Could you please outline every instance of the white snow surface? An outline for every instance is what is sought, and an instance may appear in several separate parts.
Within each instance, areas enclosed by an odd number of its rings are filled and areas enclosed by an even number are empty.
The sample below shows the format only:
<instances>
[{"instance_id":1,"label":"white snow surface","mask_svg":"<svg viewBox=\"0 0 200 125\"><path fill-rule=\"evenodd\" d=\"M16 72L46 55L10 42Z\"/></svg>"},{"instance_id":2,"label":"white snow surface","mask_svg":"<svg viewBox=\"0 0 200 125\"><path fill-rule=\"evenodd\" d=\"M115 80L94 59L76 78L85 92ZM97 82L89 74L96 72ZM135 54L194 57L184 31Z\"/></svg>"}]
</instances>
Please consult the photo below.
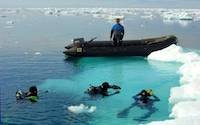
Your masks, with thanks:
<instances>
[{"instance_id":1,"label":"white snow surface","mask_svg":"<svg viewBox=\"0 0 200 125\"><path fill-rule=\"evenodd\" d=\"M171 88L169 102L174 105L173 106L172 111L169 117L173 119L169 120L161 121L154 121L148 124L149 125L178 125L176 124L183 125L200 125L200 57L197 53L191 52L187 52L182 49L182 47L176 45L172 45L162 50L151 53L148 57L149 60L153 60L171 62L177 62L182 64L181 68L180 66L178 73L182 76L181 77L179 81L181 86Z\"/></svg>"},{"instance_id":2,"label":"white snow surface","mask_svg":"<svg viewBox=\"0 0 200 125\"><path fill-rule=\"evenodd\" d=\"M179 103L178 103L173 107L172 112L170 115L170 117L177 118L193 117L199 117L200 115L200 101L184 101Z\"/></svg>"},{"instance_id":3,"label":"white snow surface","mask_svg":"<svg viewBox=\"0 0 200 125\"><path fill-rule=\"evenodd\" d=\"M149 123L148 125L199 125L200 121L200 118L198 117L188 117L184 118L179 118L172 120L158 121Z\"/></svg>"}]
</instances>

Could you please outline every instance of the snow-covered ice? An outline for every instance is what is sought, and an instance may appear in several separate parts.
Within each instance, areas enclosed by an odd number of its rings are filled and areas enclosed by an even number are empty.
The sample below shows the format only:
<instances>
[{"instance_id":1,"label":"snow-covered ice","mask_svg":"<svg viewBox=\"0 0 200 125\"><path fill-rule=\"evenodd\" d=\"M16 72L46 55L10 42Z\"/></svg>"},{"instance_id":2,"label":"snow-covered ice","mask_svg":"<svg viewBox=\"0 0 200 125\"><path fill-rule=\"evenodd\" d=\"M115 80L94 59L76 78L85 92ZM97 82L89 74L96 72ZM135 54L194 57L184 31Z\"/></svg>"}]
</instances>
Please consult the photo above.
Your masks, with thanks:
<instances>
[{"instance_id":1,"label":"snow-covered ice","mask_svg":"<svg viewBox=\"0 0 200 125\"><path fill-rule=\"evenodd\" d=\"M162 18L164 22L170 21L173 22L183 23L183 25L187 25L188 24L184 22L191 21L200 21L200 9L175 9L155 8L0 8L0 15L9 16L7 15L14 14L23 14L29 12L35 12L35 11L48 16L87 16L89 15L94 17L95 18L101 18L109 21L113 19L113 18L120 17L125 18L125 17L130 15L134 16L138 15L142 18L153 20L152 19L158 16Z\"/></svg>"},{"instance_id":2,"label":"snow-covered ice","mask_svg":"<svg viewBox=\"0 0 200 125\"><path fill-rule=\"evenodd\" d=\"M172 111L169 117L173 118L174 119L163 121L155 121L148 124L149 125L178 125L176 124L185 125L199 125L200 123L200 71L199 73L200 67L200 57L197 53L191 52L185 52L180 46L172 45L167 48L162 50L151 53L148 57L149 60L154 60L172 62L178 62L183 64L179 69L178 73L181 75L180 82L180 86L175 87L171 88L170 96L169 101L173 106Z\"/></svg>"}]
</instances>

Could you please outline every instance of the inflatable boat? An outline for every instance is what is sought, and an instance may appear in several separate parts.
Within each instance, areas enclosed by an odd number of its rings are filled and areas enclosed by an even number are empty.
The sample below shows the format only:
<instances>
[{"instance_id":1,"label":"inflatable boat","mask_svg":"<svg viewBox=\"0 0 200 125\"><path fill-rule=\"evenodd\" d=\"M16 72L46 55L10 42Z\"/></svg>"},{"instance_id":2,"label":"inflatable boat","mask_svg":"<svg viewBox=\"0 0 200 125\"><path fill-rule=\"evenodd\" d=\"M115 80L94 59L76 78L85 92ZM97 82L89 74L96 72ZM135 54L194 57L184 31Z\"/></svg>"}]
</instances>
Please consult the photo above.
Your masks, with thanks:
<instances>
[{"instance_id":1,"label":"inflatable boat","mask_svg":"<svg viewBox=\"0 0 200 125\"><path fill-rule=\"evenodd\" d=\"M92 39L88 41L84 41L84 38L78 38L74 39L72 44L67 45L65 48L66 49L63 53L68 56L75 57L88 57L107 56L148 56L151 52L163 49L173 44L177 44L177 37L173 35L167 35L169 36L164 36L155 38L151 38L138 40L123 40L121 45L119 46L114 46L112 41L96 41L95 38Z\"/></svg>"}]
</instances>

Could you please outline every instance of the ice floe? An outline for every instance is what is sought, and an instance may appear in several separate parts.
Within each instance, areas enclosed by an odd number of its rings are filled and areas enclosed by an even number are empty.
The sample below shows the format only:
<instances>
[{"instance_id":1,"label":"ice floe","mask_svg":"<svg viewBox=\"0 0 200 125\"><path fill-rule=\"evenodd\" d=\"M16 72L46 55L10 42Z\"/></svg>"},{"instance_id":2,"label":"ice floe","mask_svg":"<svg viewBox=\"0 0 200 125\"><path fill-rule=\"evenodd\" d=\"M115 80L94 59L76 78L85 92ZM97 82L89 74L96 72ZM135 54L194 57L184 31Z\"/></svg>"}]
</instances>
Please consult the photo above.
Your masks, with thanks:
<instances>
[{"instance_id":1,"label":"ice floe","mask_svg":"<svg viewBox=\"0 0 200 125\"><path fill-rule=\"evenodd\" d=\"M7 14L7 15L12 14L16 14L20 12L21 10L21 8L0 8L0 13Z\"/></svg>"},{"instance_id":2,"label":"ice floe","mask_svg":"<svg viewBox=\"0 0 200 125\"><path fill-rule=\"evenodd\" d=\"M0 14L6 16L12 14L17 14L21 13L23 14L29 12L31 13L36 11L41 13L42 14L50 16L87 16L89 15L94 17L95 18L101 18L109 21L117 17L121 17L123 18L130 15L133 16L139 15L142 18L153 20L152 19L158 16L162 18L164 23L165 22L173 22L183 24L183 26L187 26L188 23L185 22L192 21L200 21L200 9L175 9L155 8L0 8Z\"/></svg>"},{"instance_id":3,"label":"ice floe","mask_svg":"<svg viewBox=\"0 0 200 125\"><path fill-rule=\"evenodd\" d=\"M156 51L152 53L148 56L148 59L168 62L172 62L172 61L176 62L187 63L187 62L200 61L199 59L200 59L199 55L193 52L184 52L183 48L174 44L162 50Z\"/></svg>"},{"instance_id":4,"label":"ice floe","mask_svg":"<svg viewBox=\"0 0 200 125\"><path fill-rule=\"evenodd\" d=\"M172 111L169 117L173 118L174 119L163 121L157 121L149 123L148 125L178 125L176 124L187 125L189 124L194 125L199 125L200 123L200 71L199 73L200 67L200 57L197 53L184 51L180 46L172 45L167 48L162 50L151 53L148 57L148 59L153 60L165 61L170 62L178 62L183 64L179 69L178 73L181 75L180 81L180 86L175 87L171 88L169 102L174 105L173 106Z\"/></svg>"},{"instance_id":5,"label":"ice floe","mask_svg":"<svg viewBox=\"0 0 200 125\"><path fill-rule=\"evenodd\" d=\"M173 107L172 112L170 115L170 117L178 118L191 117L199 117L200 115L200 101L183 101L185 102L181 102L177 104Z\"/></svg>"},{"instance_id":6,"label":"ice floe","mask_svg":"<svg viewBox=\"0 0 200 125\"><path fill-rule=\"evenodd\" d=\"M193 16L191 15L189 14L191 13L183 12L174 12L176 13L172 12L166 12L162 14L163 18L167 20L193 20Z\"/></svg>"},{"instance_id":7,"label":"ice floe","mask_svg":"<svg viewBox=\"0 0 200 125\"><path fill-rule=\"evenodd\" d=\"M59 8L47 8L43 10L45 15L56 15L54 16L63 15L90 15L94 17L108 19L106 20L112 19L116 16L122 16L124 17L128 15L140 15L141 18L150 19L152 19L157 15L163 18L163 20L169 20L177 22L177 20L191 21L192 20L196 21L199 20L199 14L200 10L198 9L172 9L154 8Z\"/></svg>"},{"instance_id":8,"label":"ice floe","mask_svg":"<svg viewBox=\"0 0 200 125\"><path fill-rule=\"evenodd\" d=\"M26 55L30 54L28 52L24 52L25 56Z\"/></svg>"},{"instance_id":9,"label":"ice floe","mask_svg":"<svg viewBox=\"0 0 200 125\"><path fill-rule=\"evenodd\" d=\"M14 21L10 20L11 21L7 21L6 24L9 25L13 25L14 23Z\"/></svg>"},{"instance_id":10,"label":"ice floe","mask_svg":"<svg viewBox=\"0 0 200 125\"><path fill-rule=\"evenodd\" d=\"M41 52L36 52L33 54L37 55L41 55Z\"/></svg>"},{"instance_id":11,"label":"ice floe","mask_svg":"<svg viewBox=\"0 0 200 125\"><path fill-rule=\"evenodd\" d=\"M199 125L200 121L200 118L198 117L186 117L184 118L179 118L171 120L159 121L152 122L147 125Z\"/></svg>"},{"instance_id":12,"label":"ice floe","mask_svg":"<svg viewBox=\"0 0 200 125\"><path fill-rule=\"evenodd\" d=\"M92 113L96 110L96 106L90 106L90 107L83 104L79 104L81 105L74 106L70 106L67 108L70 112L78 114L81 113Z\"/></svg>"}]
</instances>

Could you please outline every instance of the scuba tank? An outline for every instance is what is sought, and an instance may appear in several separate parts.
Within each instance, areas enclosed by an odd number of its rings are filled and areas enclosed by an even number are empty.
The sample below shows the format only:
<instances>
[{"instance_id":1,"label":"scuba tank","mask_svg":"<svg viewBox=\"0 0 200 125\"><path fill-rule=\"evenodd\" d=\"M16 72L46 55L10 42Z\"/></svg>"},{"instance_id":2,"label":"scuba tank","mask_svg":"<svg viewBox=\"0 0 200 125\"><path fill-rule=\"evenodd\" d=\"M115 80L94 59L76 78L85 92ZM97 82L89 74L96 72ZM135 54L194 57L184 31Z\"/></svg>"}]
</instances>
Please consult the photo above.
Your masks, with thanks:
<instances>
[{"instance_id":1,"label":"scuba tank","mask_svg":"<svg viewBox=\"0 0 200 125\"><path fill-rule=\"evenodd\" d=\"M85 93L92 95L100 93L99 92L99 88L94 86L90 86L86 91Z\"/></svg>"},{"instance_id":2,"label":"scuba tank","mask_svg":"<svg viewBox=\"0 0 200 125\"><path fill-rule=\"evenodd\" d=\"M24 92L22 92L19 88L16 92L16 96L15 94L17 100L20 100L25 98L25 96Z\"/></svg>"}]
</instances>

